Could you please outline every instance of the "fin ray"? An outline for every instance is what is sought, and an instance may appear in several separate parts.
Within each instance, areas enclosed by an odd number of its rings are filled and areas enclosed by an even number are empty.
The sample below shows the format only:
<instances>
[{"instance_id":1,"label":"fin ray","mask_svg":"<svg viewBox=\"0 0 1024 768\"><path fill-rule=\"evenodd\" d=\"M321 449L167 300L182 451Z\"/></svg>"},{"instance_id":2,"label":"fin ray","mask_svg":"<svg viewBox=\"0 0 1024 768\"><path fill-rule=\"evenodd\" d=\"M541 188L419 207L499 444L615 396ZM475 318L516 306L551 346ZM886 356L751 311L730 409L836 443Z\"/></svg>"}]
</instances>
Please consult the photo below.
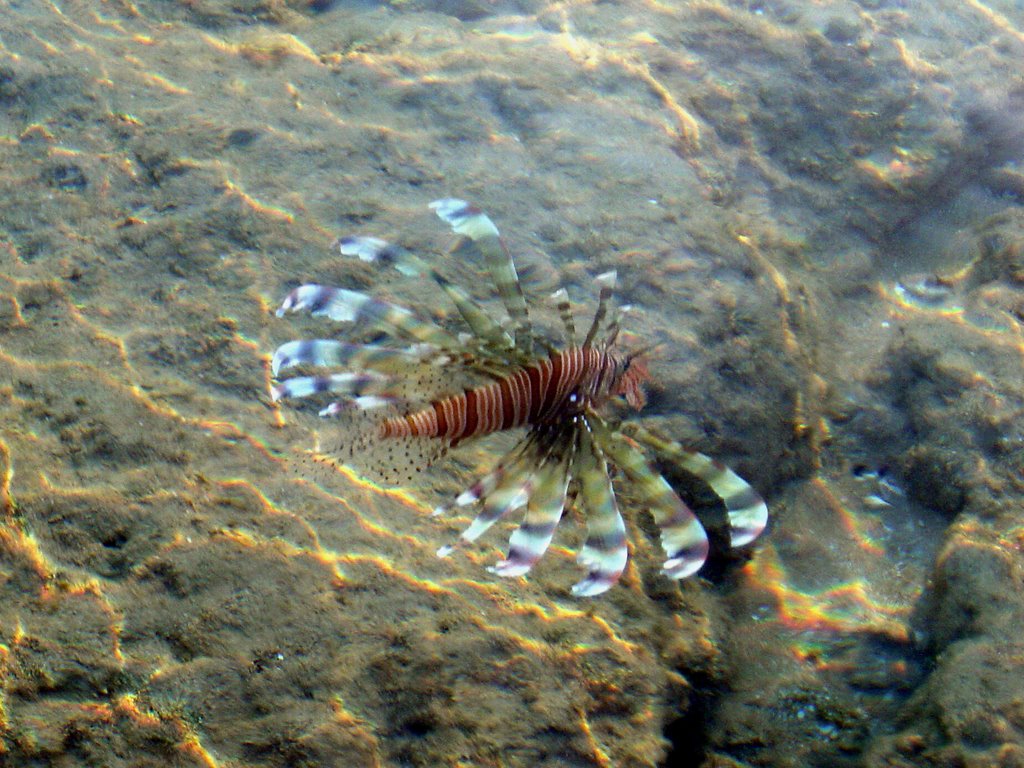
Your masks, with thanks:
<instances>
[{"instance_id":1,"label":"fin ray","mask_svg":"<svg viewBox=\"0 0 1024 768\"><path fill-rule=\"evenodd\" d=\"M685 448L680 443L663 439L638 425L631 425L630 434L659 454L675 462L683 469L707 484L725 505L730 531L730 542L733 547L745 546L755 540L766 528L768 517L767 505L753 487L724 464L702 453Z\"/></svg>"},{"instance_id":2,"label":"fin ray","mask_svg":"<svg viewBox=\"0 0 1024 768\"><path fill-rule=\"evenodd\" d=\"M694 574L705 563L709 548L707 534L693 513L660 474L651 469L642 453L623 439L615 439L601 419L594 416L589 420L595 439L601 449L631 481L640 500L652 515L661 532L661 543L667 557L662 570L670 578L681 579Z\"/></svg>"},{"instance_id":3,"label":"fin ray","mask_svg":"<svg viewBox=\"0 0 1024 768\"><path fill-rule=\"evenodd\" d=\"M571 588L575 596L587 597L597 595L606 591L618 581L626 566L628 555L625 525L617 505L606 461L594 444L587 424L582 434L580 450L576 460L574 473L578 479L580 487L579 499L586 512L588 533L587 538L578 555L578 563L588 569L587 576Z\"/></svg>"},{"instance_id":4,"label":"fin ray","mask_svg":"<svg viewBox=\"0 0 1024 768\"><path fill-rule=\"evenodd\" d=\"M527 304L514 261L492 220L483 211L460 199L446 198L430 203L430 208L458 234L470 240L481 253L490 272L498 293L513 324L516 345L528 351L535 339L529 321Z\"/></svg>"}]
</instances>

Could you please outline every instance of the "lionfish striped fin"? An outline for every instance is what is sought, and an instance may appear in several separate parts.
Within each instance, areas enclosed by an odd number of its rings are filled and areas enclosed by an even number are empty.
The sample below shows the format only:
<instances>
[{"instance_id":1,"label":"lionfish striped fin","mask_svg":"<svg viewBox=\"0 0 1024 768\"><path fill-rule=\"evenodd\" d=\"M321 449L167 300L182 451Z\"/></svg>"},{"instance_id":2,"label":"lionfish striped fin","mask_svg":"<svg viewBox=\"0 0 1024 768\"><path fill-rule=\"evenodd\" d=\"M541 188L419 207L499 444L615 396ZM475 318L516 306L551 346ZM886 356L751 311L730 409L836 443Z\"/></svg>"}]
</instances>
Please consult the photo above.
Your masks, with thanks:
<instances>
[{"instance_id":1,"label":"lionfish striped fin","mask_svg":"<svg viewBox=\"0 0 1024 768\"><path fill-rule=\"evenodd\" d=\"M475 376L459 359L442 366L432 363L421 363L414 360L403 361L401 356L395 356L393 370L355 369L327 375L297 376L283 380L271 387L272 400L308 398L323 394L344 395L341 400L331 403L320 412L321 416L335 416L350 410L376 411L388 406L394 406L402 412L418 407L461 383L469 385ZM397 351L381 347L380 352Z\"/></svg>"},{"instance_id":2,"label":"lionfish striped fin","mask_svg":"<svg viewBox=\"0 0 1024 768\"><path fill-rule=\"evenodd\" d=\"M506 473L506 461L502 460L494 469L478 479L468 488L460 493L452 503L440 505L432 512L434 516L447 513L455 506L468 506L491 494L504 477Z\"/></svg>"},{"instance_id":3,"label":"lionfish striped fin","mask_svg":"<svg viewBox=\"0 0 1024 768\"><path fill-rule=\"evenodd\" d=\"M304 365L319 367L344 367L354 370L396 371L407 365L427 362L440 366L449 364L453 358L429 344L416 344L404 349L398 349L373 345L356 344L326 339L290 341L278 347L272 358L272 373L275 377L282 371L293 366Z\"/></svg>"},{"instance_id":4,"label":"lionfish striped fin","mask_svg":"<svg viewBox=\"0 0 1024 768\"><path fill-rule=\"evenodd\" d=\"M308 376L292 377L272 387L271 394L273 400L302 398L324 393L360 396L393 381L392 377L369 371L347 372L320 376Z\"/></svg>"},{"instance_id":5,"label":"lionfish striped fin","mask_svg":"<svg viewBox=\"0 0 1024 768\"><path fill-rule=\"evenodd\" d=\"M600 329L608 310L608 304L613 294L617 277L617 272L613 270L599 275L594 279L599 287L599 294L598 305L583 344L584 347L589 347Z\"/></svg>"},{"instance_id":6,"label":"lionfish striped fin","mask_svg":"<svg viewBox=\"0 0 1024 768\"><path fill-rule=\"evenodd\" d=\"M449 281L423 260L408 250L391 244L379 238L364 236L345 236L335 241L342 255L353 255L366 262L377 262L392 266L403 275L415 277L429 276L444 290L476 337L500 347L513 347L513 339L500 325L490 318L474 300L463 290Z\"/></svg>"},{"instance_id":7,"label":"lionfish striped fin","mask_svg":"<svg viewBox=\"0 0 1024 768\"><path fill-rule=\"evenodd\" d=\"M314 316L326 316L338 322L349 322L355 325L365 324L400 337L407 337L445 349L458 349L462 346L457 338L433 323L417 319L409 310L397 305L375 299L364 293L345 289L314 284L305 284L291 291L275 314L280 317L286 313L307 310Z\"/></svg>"},{"instance_id":8,"label":"lionfish striped fin","mask_svg":"<svg viewBox=\"0 0 1024 768\"><path fill-rule=\"evenodd\" d=\"M612 310L606 326L605 336L601 343L603 348L610 348L614 345L618 338L620 331L622 317L634 310L632 305L615 305Z\"/></svg>"},{"instance_id":9,"label":"lionfish striped fin","mask_svg":"<svg viewBox=\"0 0 1024 768\"><path fill-rule=\"evenodd\" d=\"M587 538L577 557L578 563L589 570L587 576L571 588L575 596L589 597L603 593L616 583L625 569L628 557L626 528L616 502L606 462L595 445L589 431L589 424L582 430L580 448L575 461L573 473L579 484L579 502L585 510L588 533Z\"/></svg>"},{"instance_id":10,"label":"lionfish striped fin","mask_svg":"<svg viewBox=\"0 0 1024 768\"><path fill-rule=\"evenodd\" d=\"M334 244L342 255L353 255L365 262L379 262L386 265L390 265L406 276L417 277L426 273L429 269L423 261L406 249L394 246L382 239L366 236L344 236L337 239Z\"/></svg>"},{"instance_id":11,"label":"lionfish striped fin","mask_svg":"<svg viewBox=\"0 0 1024 768\"><path fill-rule=\"evenodd\" d=\"M730 542L733 547L743 546L752 542L765 530L768 518L767 505L752 487L724 464L701 453L685 448L677 442L662 439L639 425L630 425L630 435L663 457L673 461L684 470L706 483L716 495L720 497L726 509L730 532Z\"/></svg>"},{"instance_id":12,"label":"lionfish striped fin","mask_svg":"<svg viewBox=\"0 0 1024 768\"><path fill-rule=\"evenodd\" d=\"M510 536L508 556L488 569L501 577L515 577L525 575L547 550L564 510L570 475L569 470L572 459L571 451L567 451L563 457L556 454L549 455L533 475L531 482L535 484L528 496L524 519Z\"/></svg>"},{"instance_id":13,"label":"lionfish striped fin","mask_svg":"<svg viewBox=\"0 0 1024 768\"><path fill-rule=\"evenodd\" d=\"M454 506L464 507L471 505L492 493L498 486L509 472L509 468L522 459L522 455L525 448L530 442L528 438L524 438L511 450L506 454L494 469L478 479L472 485L457 496L452 504L440 506L434 510L434 515L442 514L448 511Z\"/></svg>"},{"instance_id":14,"label":"lionfish striped fin","mask_svg":"<svg viewBox=\"0 0 1024 768\"><path fill-rule=\"evenodd\" d=\"M533 333L529 321L527 305L515 264L497 229L491 220L483 211L460 199L447 198L431 202L430 206L440 218L451 226L454 232L467 238L474 243L484 257L498 293L512 322L516 344L528 350L533 342Z\"/></svg>"},{"instance_id":15,"label":"lionfish striped fin","mask_svg":"<svg viewBox=\"0 0 1024 768\"><path fill-rule=\"evenodd\" d=\"M661 531L661 542L667 557L662 570L670 578L683 579L695 573L705 562L709 549L707 534L691 510L679 497L664 478L649 466L643 454L626 440L611 434L602 420L595 415L589 415L589 421L595 440L600 448L625 475L633 485L640 502L647 507Z\"/></svg>"},{"instance_id":16,"label":"lionfish striped fin","mask_svg":"<svg viewBox=\"0 0 1024 768\"><path fill-rule=\"evenodd\" d=\"M567 291L563 287L554 292L551 298L555 300L557 309L565 332L565 341L567 346L573 347L577 346L576 339L576 332L573 314Z\"/></svg>"},{"instance_id":17,"label":"lionfish striped fin","mask_svg":"<svg viewBox=\"0 0 1024 768\"><path fill-rule=\"evenodd\" d=\"M496 468L478 480L468 489L460 494L454 502L459 506L467 506L480 500L482 508L469 526L462 532L454 544L441 547L437 553L439 557L446 557L460 544L473 542L504 516L525 504L532 490L535 481L534 474L536 458L532 450L534 441L526 437L502 459ZM451 506L442 506L435 510L434 515L446 512Z\"/></svg>"},{"instance_id":18,"label":"lionfish striped fin","mask_svg":"<svg viewBox=\"0 0 1024 768\"><path fill-rule=\"evenodd\" d=\"M435 272L433 276L435 281L446 293L455 305L462 317L470 328L474 336L501 349L508 349L514 347L514 340L502 327L483 311L481 307L464 291L451 283L441 275Z\"/></svg>"}]
</instances>

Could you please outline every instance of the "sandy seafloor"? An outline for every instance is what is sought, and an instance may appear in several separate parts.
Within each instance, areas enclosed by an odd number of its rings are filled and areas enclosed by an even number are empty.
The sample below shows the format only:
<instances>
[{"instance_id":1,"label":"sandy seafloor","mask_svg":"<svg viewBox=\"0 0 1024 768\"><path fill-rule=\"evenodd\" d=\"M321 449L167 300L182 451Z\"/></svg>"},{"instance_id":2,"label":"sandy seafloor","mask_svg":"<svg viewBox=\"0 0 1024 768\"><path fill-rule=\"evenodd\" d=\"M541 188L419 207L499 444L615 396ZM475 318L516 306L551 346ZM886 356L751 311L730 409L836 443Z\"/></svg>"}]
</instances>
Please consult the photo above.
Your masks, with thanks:
<instances>
[{"instance_id":1,"label":"sandy seafloor","mask_svg":"<svg viewBox=\"0 0 1024 768\"><path fill-rule=\"evenodd\" d=\"M575 2L412 0L407 2L2 0L0 25L0 766L1024 766L1024 377L1024 10L1018 1ZM487 298L479 267L445 256L452 237L425 206L443 196L465 197L489 211L543 294L557 273L584 314L592 306L594 274L617 267L631 343L657 343L649 407L632 418L731 464L768 499L772 523L756 545L739 553L717 547L700 576L678 584L659 575L660 553L649 524L627 504L633 555L622 583L597 600L570 596L583 521L565 520L553 548L527 579L501 580L485 569L503 554L508 526L444 561L434 554L467 524L469 513L434 519L429 513L497 454L489 442L458 452L417 489L383 490L349 473L309 475L303 458L315 439L306 421L269 400L269 354L281 341L325 332L320 321L273 316L286 291L307 280L359 288L455 322L438 292L330 251L338 234L379 235L432 256L443 273Z\"/></svg>"}]
</instances>

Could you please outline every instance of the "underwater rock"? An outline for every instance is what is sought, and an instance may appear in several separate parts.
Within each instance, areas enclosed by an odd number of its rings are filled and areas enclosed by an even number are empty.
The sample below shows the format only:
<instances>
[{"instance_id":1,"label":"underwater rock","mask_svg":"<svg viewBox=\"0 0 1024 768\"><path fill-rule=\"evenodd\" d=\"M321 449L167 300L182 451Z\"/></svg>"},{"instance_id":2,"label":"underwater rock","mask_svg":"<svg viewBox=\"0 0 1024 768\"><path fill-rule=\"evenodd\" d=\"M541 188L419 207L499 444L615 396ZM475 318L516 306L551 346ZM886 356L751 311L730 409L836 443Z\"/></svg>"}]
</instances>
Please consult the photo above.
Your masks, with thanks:
<instances>
[{"instance_id":1,"label":"underwater rock","mask_svg":"<svg viewBox=\"0 0 1024 768\"><path fill-rule=\"evenodd\" d=\"M939 668L913 696L903 715L900 730L894 735L880 737L868 751L863 764L868 768L943 768L947 766L1018 768L1024 764L1024 702L1021 695L1021 681L1024 677L1024 645L1018 642L994 642L983 638L957 642L948 649Z\"/></svg>"}]
</instances>

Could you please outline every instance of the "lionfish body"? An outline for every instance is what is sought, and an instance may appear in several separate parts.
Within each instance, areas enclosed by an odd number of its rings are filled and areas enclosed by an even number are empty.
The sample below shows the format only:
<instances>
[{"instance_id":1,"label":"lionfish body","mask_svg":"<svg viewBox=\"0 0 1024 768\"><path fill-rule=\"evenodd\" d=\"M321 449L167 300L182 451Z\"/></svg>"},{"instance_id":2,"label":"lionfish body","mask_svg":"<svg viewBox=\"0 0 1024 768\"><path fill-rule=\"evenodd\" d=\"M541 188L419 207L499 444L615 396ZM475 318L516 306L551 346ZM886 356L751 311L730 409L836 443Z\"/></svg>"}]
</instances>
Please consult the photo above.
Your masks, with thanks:
<instances>
[{"instance_id":1,"label":"lionfish body","mask_svg":"<svg viewBox=\"0 0 1024 768\"><path fill-rule=\"evenodd\" d=\"M524 426L538 426L567 419L603 404L627 382L623 372L624 362L611 353L592 347L574 347L542 359L501 379L431 403L429 407L411 414L388 419L382 423L379 435L383 438L412 435L443 438L453 446L465 439Z\"/></svg>"},{"instance_id":2,"label":"lionfish body","mask_svg":"<svg viewBox=\"0 0 1024 768\"><path fill-rule=\"evenodd\" d=\"M392 265L406 275L429 275L449 295L471 332L458 336L431 322L418 319L408 310L359 292L316 285L303 285L288 294L277 314L302 310L381 333L407 345L362 345L330 339L292 341L279 347L272 360L273 376L292 366L343 369L340 373L285 377L273 389L274 400L332 394L338 397L320 412L321 416L358 415L362 427L350 430L341 459L384 476L408 477L464 440L521 427L526 435L488 472L437 514L455 506L479 505L479 513L458 541L472 542L510 512L525 508L522 522L511 535L508 556L491 569L502 576L525 575L546 551L567 505L573 504L587 516L588 534L577 558L588 574L572 591L581 596L601 594L617 582L627 563L627 535L611 480L610 464L657 523L667 557L663 573L680 580L696 572L707 558L709 539L691 510L648 463L644 448L672 461L707 484L725 503L733 547L750 543L764 530L768 508L752 488L723 464L636 427L628 438L607 423L598 412L614 397L624 397L634 408L642 408L647 370L638 356L616 349L620 312L608 311L616 275L607 272L596 279L600 288L597 310L584 340L578 341L566 291L555 294L568 346L556 350L533 332L515 265L490 218L462 200L446 199L430 204L440 218L483 256L509 317L498 323L466 293L411 254L372 237L346 237L338 241L342 254ZM449 382L460 374L483 382L458 389ZM437 552L444 557L455 548L446 545Z\"/></svg>"}]
</instances>

